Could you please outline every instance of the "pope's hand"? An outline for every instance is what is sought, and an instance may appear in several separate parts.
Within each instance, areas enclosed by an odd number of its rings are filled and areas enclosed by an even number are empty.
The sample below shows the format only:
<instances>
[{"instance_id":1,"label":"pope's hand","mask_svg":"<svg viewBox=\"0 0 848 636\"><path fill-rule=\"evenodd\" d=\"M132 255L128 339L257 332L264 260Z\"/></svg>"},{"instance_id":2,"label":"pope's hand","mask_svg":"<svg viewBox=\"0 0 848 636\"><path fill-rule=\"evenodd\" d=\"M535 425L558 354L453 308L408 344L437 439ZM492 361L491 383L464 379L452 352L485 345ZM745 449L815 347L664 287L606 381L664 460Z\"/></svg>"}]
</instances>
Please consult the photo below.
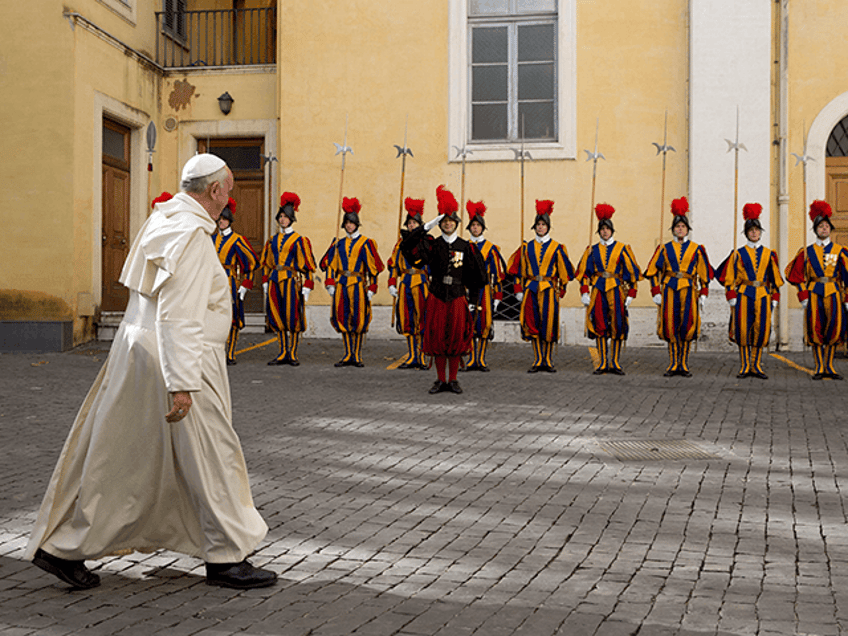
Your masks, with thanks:
<instances>
[{"instance_id":1,"label":"pope's hand","mask_svg":"<svg viewBox=\"0 0 848 636\"><path fill-rule=\"evenodd\" d=\"M662 304L662 296L661 294L657 294L653 296L653 302L658 306Z\"/></svg>"},{"instance_id":2,"label":"pope's hand","mask_svg":"<svg viewBox=\"0 0 848 636\"><path fill-rule=\"evenodd\" d=\"M391 284L388 288L389 292L391 296L396 298L398 295L397 287Z\"/></svg>"},{"instance_id":3,"label":"pope's hand","mask_svg":"<svg viewBox=\"0 0 848 636\"><path fill-rule=\"evenodd\" d=\"M584 306L589 306L590 302L590 297L589 293L585 293L581 295L581 301Z\"/></svg>"},{"instance_id":4,"label":"pope's hand","mask_svg":"<svg viewBox=\"0 0 848 636\"><path fill-rule=\"evenodd\" d=\"M177 422L186 417L192 405L192 399L189 392L179 391L171 394L173 399L173 405L171 409L165 416L167 422L172 423Z\"/></svg>"}]
</instances>

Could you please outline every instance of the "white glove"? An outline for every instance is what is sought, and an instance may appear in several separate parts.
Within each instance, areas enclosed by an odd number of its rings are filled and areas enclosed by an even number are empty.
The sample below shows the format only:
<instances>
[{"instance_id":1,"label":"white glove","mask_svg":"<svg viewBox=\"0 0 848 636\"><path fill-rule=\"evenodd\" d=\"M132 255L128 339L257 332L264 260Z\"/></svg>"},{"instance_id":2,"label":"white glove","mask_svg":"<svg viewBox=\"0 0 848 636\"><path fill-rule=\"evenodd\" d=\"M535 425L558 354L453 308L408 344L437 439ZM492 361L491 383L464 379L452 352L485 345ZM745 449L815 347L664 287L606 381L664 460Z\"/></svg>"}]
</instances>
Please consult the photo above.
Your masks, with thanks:
<instances>
[{"instance_id":1,"label":"white glove","mask_svg":"<svg viewBox=\"0 0 848 636\"><path fill-rule=\"evenodd\" d=\"M444 215L441 214L432 220L427 222L424 226L424 230L428 232L432 229L439 224Z\"/></svg>"},{"instance_id":2,"label":"white glove","mask_svg":"<svg viewBox=\"0 0 848 636\"><path fill-rule=\"evenodd\" d=\"M733 298L727 301L730 307L735 307L737 303L737 298Z\"/></svg>"},{"instance_id":3,"label":"white glove","mask_svg":"<svg viewBox=\"0 0 848 636\"><path fill-rule=\"evenodd\" d=\"M372 290L368 290L367 293L367 298L369 301L373 298L374 294L374 293Z\"/></svg>"},{"instance_id":4,"label":"white glove","mask_svg":"<svg viewBox=\"0 0 848 636\"><path fill-rule=\"evenodd\" d=\"M493 304L493 311L497 311L497 309L501 301L498 299L494 299Z\"/></svg>"},{"instance_id":5,"label":"white glove","mask_svg":"<svg viewBox=\"0 0 848 636\"><path fill-rule=\"evenodd\" d=\"M590 303L590 297L589 293L585 293L581 295L581 301L583 305L588 307Z\"/></svg>"},{"instance_id":6,"label":"white glove","mask_svg":"<svg viewBox=\"0 0 848 636\"><path fill-rule=\"evenodd\" d=\"M771 303L772 309L774 309L778 304L778 300L772 300Z\"/></svg>"},{"instance_id":7,"label":"white glove","mask_svg":"<svg viewBox=\"0 0 848 636\"><path fill-rule=\"evenodd\" d=\"M701 295L702 296L699 296L699 308L702 312L704 310L706 302L706 296Z\"/></svg>"},{"instance_id":8,"label":"white glove","mask_svg":"<svg viewBox=\"0 0 848 636\"><path fill-rule=\"evenodd\" d=\"M653 302L658 306L662 304L662 296L661 294L657 294L653 296Z\"/></svg>"},{"instance_id":9,"label":"white glove","mask_svg":"<svg viewBox=\"0 0 848 636\"><path fill-rule=\"evenodd\" d=\"M523 292L519 292L515 294L515 297L516 299L519 303L522 302L524 296Z\"/></svg>"},{"instance_id":10,"label":"white glove","mask_svg":"<svg viewBox=\"0 0 848 636\"><path fill-rule=\"evenodd\" d=\"M470 312L474 312L476 308L477 307L473 304L469 303L468 308Z\"/></svg>"},{"instance_id":11,"label":"white glove","mask_svg":"<svg viewBox=\"0 0 848 636\"><path fill-rule=\"evenodd\" d=\"M265 282L262 283L263 291L266 295L268 292L268 287L269 285L267 281Z\"/></svg>"},{"instance_id":12,"label":"white glove","mask_svg":"<svg viewBox=\"0 0 848 636\"><path fill-rule=\"evenodd\" d=\"M326 286L326 288L327 291L330 296L334 296L335 290L335 285L330 285Z\"/></svg>"},{"instance_id":13,"label":"white glove","mask_svg":"<svg viewBox=\"0 0 848 636\"><path fill-rule=\"evenodd\" d=\"M247 294L248 290L247 288L242 285L242 286L239 287L238 291L239 299L243 301L246 294Z\"/></svg>"},{"instance_id":14,"label":"white glove","mask_svg":"<svg viewBox=\"0 0 848 636\"><path fill-rule=\"evenodd\" d=\"M801 304L804 309L808 308L807 307L809 302L809 299L805 299L801 301ZM848 307L848 303L846 303L846 307Z\"/></svg>"},{"instance_id":15,"label":"white glove","mask_svg":"<svg viewBox=\"0 0 848 636\"><path fill-rule=\"evenodd\" d=\"M396 286L392 285L391 284L388 288L389 292L391 296L396 298L398 296L398 292Z\"/></svg>"},{"instance_id":16,"label":"white glove","mask_svg":"<svg viewBox=\"0 0 848 636\"><path fill-rule=\"evenodd\" d=\"M634 297L628 296L627 296L625 300L625 308L629 308L630 304L631 305L633 298Z\"/></svg>"},{"instance_id":17,"label":"white glove","mask_svg":"<svg viewBox=\"0 0 848 636\"><path fill-rule=\"evenodd\" d=\"M305 302L307 302L310 294L312 290L311 289L307 287L303 287L302 289L302 293L304 301Z\"/></svg>"}]
</instances>

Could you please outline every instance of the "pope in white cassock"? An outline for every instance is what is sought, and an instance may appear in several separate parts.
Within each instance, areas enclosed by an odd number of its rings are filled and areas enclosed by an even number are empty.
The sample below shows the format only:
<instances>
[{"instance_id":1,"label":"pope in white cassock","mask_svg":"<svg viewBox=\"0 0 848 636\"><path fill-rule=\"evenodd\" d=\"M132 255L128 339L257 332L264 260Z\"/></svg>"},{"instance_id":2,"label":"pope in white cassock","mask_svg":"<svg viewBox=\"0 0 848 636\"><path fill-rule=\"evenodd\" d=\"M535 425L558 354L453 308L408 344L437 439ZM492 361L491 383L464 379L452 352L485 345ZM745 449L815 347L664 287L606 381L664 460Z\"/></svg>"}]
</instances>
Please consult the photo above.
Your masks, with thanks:
<instances>
[{"instance_id":1,"label":"pope in white cassock","mask_svg":"<svg viewBox=\"0 0 848 636\"><path fill-rule=\"evenodd\" d=\"M168 549L205 560L207 583L236 588L264 587L275 583L276 573L254 567L246 559L269 530L253 504L241 444L232 426L231 401L224 347L233 317L228 280L210 239L233 185L233 176L223 160L211 154L198 154L187 162L182 172L181 191L169 201L157 204L132 246L119 281L130 289L128 305L108 358L88 394L71 429L44 498L26 553L26 558L77 589L99 586L99 577L85 567L84 560L137 551Z\"/></svg>"}]
</instances>

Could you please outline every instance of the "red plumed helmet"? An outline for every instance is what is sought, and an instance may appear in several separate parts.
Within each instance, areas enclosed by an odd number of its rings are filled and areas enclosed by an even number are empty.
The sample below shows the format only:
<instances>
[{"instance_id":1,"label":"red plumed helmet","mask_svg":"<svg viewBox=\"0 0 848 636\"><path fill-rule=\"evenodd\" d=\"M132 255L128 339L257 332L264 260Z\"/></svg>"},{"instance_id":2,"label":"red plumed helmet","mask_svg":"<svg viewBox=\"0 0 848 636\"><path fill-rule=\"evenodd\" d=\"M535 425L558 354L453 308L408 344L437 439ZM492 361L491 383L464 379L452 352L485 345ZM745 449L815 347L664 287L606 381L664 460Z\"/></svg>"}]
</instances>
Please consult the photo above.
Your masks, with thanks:
<instances>
[{"instance_id":1,"label":"red plumed helmet","mask_svg":"<svg viewBox=\"0 0 848 636\"><path fill-rule=\"evenodd\" d=\"M552 214L554 202L551 200L536 200L536 210L537 214L542 214L550 216Z\"/></svg>"},{"instance_id":2,"label":"red plumed helmet","mask_svg":"<svg viewBox=\"0 0 848 636\"><path fill-rule=\"evenodd\" d=\"M467 210L469 215L469 219L479 216L481 219L485 214L486 210L486 206L482 201L474 202L469 200L466 205Z\"/></svg>"},{"instance_id":3,"label":"red plumed helmet","mask_svg":"<svg viewBox=\"0 0 848 636\"><path fill-rule=\"evenodd\" d=\"M232 213L235 213L236 209L236 202L231 196L228 200L227 206Z\"/></svg>"},{"instance_id":4,"label":"red plumed helmet","mask_svg":"<svg viewBox=\"0 0 848 636\"><path fill-rule=\"evenodd\" d=\"M615 211L614 207L608 204L604 203L596 204L595 213L598 219L601 220L611 219Z\"/></svg>"},{"instance_id":5,"label":"red plumed helmet","mask_svg":"<svg viewBox=\"0 0 848 636\"><path fill-rule=\"evenodd\" d=\"M810 205L809 216L812 221L814 221L819 217L831 218L832 214L832 208L826 201L820 200L814 200Z\"/></svg>"},{"instance_id":6,"label":"red plumed helmet","mask_svg":"<svg viewBox=\"0 0 848 636\"><path fill-rule=\"evenodd\" d=\"M686 196L675 199L671 202L671 210L674 216L685 216L689 210L689 204Z\"/></svg>"},{"instance_id":7,"label":"red plumed helmet","mask_svg":"<svg viewBox=\"0 0 848 636\"><path fill-rule=\"evenodd\" d=\"M151 206L152 209L156 204L165 202L173 198L173 195L166 191L163 191L159 196L153 199Z\"/></svg>"},{"instance_id":8,"label":"red plumed helmet","mask_svg":"<svg viewBox=\"0 0 848 636\"><path fill-rule=\"evenodd\" d=\"M410 197L407 197L404 202L405 208L411 216L421 216L423 212L425 200L423 199L414 199Z\"/></svg>"},{"instance_id":9,"label":"red plumed helmet","mask_svg":"<svg viewBox=\"0 0 848 636\"><path fill-rule=\"evenodd\" d=\"M285 192L281 195L280 202L280 207L284 207L288 204L292 205L294 210L297 211L301 202L300 197L296 193L290 192Z\"/></svg>"},{"instance_id":10,"label":"red plumed helmet","mask_svg":"<svg viewBox=\"0 0 848 636\"><path fill-rule=\"evenodd\" d=\"M358 215L361 209L361 205L358 199L354 197L349 198L344 196L342 207L345 213L351 213Z\"/></svg>"},{"instance_id":11,"label":"red plumed helmet","mask_svg":"<svg viewBox=\"0 0 848 636\"><path fill-rule=\"evenodd\" d=\"M748 220L759 219L762 211L762 205L758 203L748 203L743 206L743 217L746 221Z\"/></svg>"},{"instance_id":12,"label":"red plumed helmet","mask_svg":"<svg viewBox=\"0 0 848 636\"><path fill-rule=\"evenodd\" d=\"M454 215L459 210L459 205L454 195L442 185L437 187L436 193L438 202L437 205L439 213L450 216Z\"/></svg>"}]
</instances>

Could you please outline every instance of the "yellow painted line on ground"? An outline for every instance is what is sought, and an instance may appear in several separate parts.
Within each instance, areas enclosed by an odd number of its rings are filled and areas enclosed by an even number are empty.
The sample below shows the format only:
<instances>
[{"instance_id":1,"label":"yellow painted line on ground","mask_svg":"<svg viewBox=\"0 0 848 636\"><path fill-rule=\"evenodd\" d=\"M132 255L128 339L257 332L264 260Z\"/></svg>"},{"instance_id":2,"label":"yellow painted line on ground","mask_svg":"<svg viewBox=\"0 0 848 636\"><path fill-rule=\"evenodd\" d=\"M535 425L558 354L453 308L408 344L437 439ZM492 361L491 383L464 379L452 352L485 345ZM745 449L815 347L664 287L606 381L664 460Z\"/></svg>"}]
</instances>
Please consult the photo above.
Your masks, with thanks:
<instances>
[{"instance_id":1,"label":"yellow painted line on ground","mask_svg":"<svg viewBox=\"0 0 848 636\"><path fill-rule=\"evenodd\" d=\"M401 364L405 357L401 357L393 362L388 366L385 368L389 370L395 369Z\"/></svg>"},{"instance_id":2,"label":"yellow painted line on ground","mask_svg":"<svg viewBox=\"0 0 848 636\"><path fill-rule=\"evenodd\" d=\"M247 348L236 351L236 354L240 354L259 348L266 346L277 341L277 338L275 337Z\"/></svg>"},{"instance_id":3,"label":"yellow painted line on ground","mask_svg":"<svg viewBox=\"0 0 848 636\"><path fill-rule=\"evenodd\" d=\"M778 354L774 353L770 353L771 356L785 363L791 367L795 369L806 373L810 375L814 375L814 370L801 366L793 362Z\"/></svg>"}]
</instances>

